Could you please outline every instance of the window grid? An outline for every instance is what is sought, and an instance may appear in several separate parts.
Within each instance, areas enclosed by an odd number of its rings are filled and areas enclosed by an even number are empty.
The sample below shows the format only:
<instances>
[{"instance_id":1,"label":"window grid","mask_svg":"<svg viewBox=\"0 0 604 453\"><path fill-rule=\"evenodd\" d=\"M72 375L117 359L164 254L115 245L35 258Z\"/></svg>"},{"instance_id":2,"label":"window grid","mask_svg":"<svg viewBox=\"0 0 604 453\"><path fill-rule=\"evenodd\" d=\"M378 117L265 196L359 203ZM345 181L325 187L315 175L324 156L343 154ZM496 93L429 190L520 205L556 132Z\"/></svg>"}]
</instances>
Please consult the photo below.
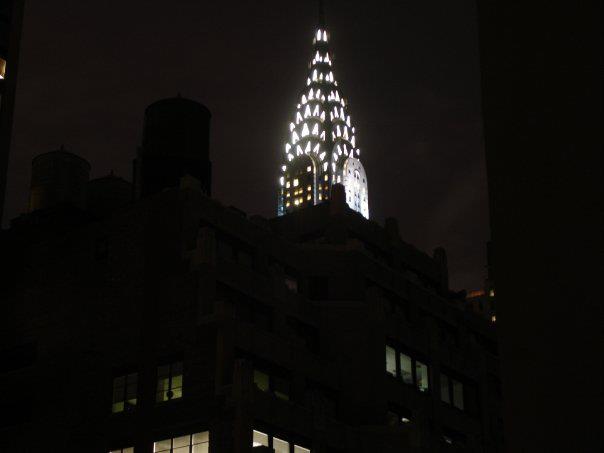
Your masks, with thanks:
<instances>
[{"instance_id":1,"label":"window grid","mask_svg":"<svg viewBox=\"0 0 604 453\"><path fill-rule=\"evenodd\" d=\"M154 453L209 453L209 431L206 431L162 440L154 442L153 449Z\"/></svg>"},{"instance_id":2,"label":"window grid","mask_svg":"<svg viewBox=\"0 0 604 453\"><path fill-rule=\"evenodd\" d=\"M183 389L183 362L175 362L170 364L159 366L157 372L157 381L156 402L163 402L181 398Z\"/></svg>"},{"instance_id":3,"label":"window grid","mask_svg":"<svg viewBox=\"0 0 604 453\"><path fill-rule=\"evenodd\" d=\"M406 384L415 385L420 392L425 392L429 391L429 368L427 364L405 353L397 351L394 347L386 345L386 372L391 375L399 378ZM393 361L393 351L394 352L395 368Z\"/></svg>"},{"instance_id":4,"label":"window grid","mask_svg":"<svg viewBox=\"0 0 604 453\"><path fill-rule=\"evenodd\" d=\"M273 394L277 398L287 401L290 399L290 386L289 381L285 378L271 374L256 368L253 369L253 381L259 390L264 392Z\"/></svg>"},{"instance_id":5,"label":"window grid","mask_svg":"<svg viewBox=\"0 0 604 453\"><path fill-rule=\"evenodd\" d=\"M445 403L453 406L463 411L465 407L464 400L464 388L463 383L441 372L440 378L441 400Z\"/></svg>"},{"instance_id":6,"label":"window grid","mask_svg":"<svg viewBox=\"0 0 604 453\"><path fill-rule=\"evenodd\" d=\"M257 430L253 430L252 435L252 447L265 446L273 449L274 453L311 453L310 449L301 446L294 443L266 433Z\"/></svg>"},{"instance_id":7,"label":"window grid","mask_svg":"<svg viewBox=\"0 0 604 453\"><path fill-rule=\"evenodd\" d=\"M133 410L137 403L137 389L138 373L130 373L132 374L123 375L115 377L113 381L112 413L116 413Z\"/></svg>"}]
</instances>

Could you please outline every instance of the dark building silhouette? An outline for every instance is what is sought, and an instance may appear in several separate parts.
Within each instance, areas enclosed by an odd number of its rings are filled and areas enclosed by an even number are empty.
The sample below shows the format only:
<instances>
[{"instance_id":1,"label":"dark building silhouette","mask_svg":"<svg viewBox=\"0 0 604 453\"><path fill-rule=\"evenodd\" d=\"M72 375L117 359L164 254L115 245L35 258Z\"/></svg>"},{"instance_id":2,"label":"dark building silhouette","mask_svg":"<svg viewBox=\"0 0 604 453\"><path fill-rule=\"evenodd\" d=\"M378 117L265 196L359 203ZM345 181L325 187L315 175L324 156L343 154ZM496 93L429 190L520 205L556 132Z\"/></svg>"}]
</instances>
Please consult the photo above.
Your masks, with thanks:
<instances>
[{"instance_id":1,"label":"dark building silhouette","mask_svg":"<svg viewBox=\"0 0 604 453\"><path fill-rule=\"evenodd\" d=\"M604 450L601 425L603 385L602 276L602 54L601 3L511 2L496 0L478 0L484 124L492 238L492 266L497 298L497 326L501 355L507 449L511 452L592 452Z\"/></svg>"},{"instance_id":2,"label":"dark building silhouette","mask_svg":"<svg viewBox=\"0 0 604 453\"><path fill-rule=\"evenodd\" d=\"M29 211L51 208L55 206L68 204L77 208L84 209L86 205L86 199L87 185L89 181L90 165L86 160L77 155L67 151L62 146L61 149L36 156L32 161L32 172L30 190Z\"/></svg>"},{"instance_id":3,"label":"dark building silhouette","mask_svg":"<svg viewBox=\"0 0 604 453\"><path fill-rule=\"evenodd\" d=\"M137 160L139 197L128 198L129 183L112 175L85 183L88 167L63 150L36 157L34 167L52 155L76 164L52 180L61 187L78 173L76 188L87 191L84 205L78 197L53 197L12 222L11 228L2 232L3 259L12 266L3 276L1 299L4 309L0 327L0 382L5 391L0 397L4 451L153 452L304 452L502 451L498 355L493 324L466 308L464 297L448 290L446 253L438 248L431 257L401 240L394 218L381 226L349 208L344 187L335 183L329 201L273 219L251 216L210 198L208 167L207 129L193 139L186 138L192 129L175 126L173 106L191 113L190 124L207 123L210 114L199 103L179 98L152 105L147 111L143 144ZM173 166L169 180L152 163L145 171L147 153ZM164 157L167 148L178 152Z\"/></svg>"},{"instance_id":4,"label":"dark building silhouette","mask_svg":"<svg viewBox=\"0 0 604 453\"><path fill-rule=\"evenodd\" d=\"M211 115L206 107L194 101L179 97L157 101L146 108L145 113L142 144L138 152L134 167L134 182L137 195L144 196L156 193L164 189L178 186L181 177L188 175L200 181L202 190L207 194L211 195L211 163L209 159L209 126Z\"/></svg>"},{"instance_id":5,"label":"dark building silhouette","mask_svg":"<svg viewBox=\"0 0 604 453\"><path fill-rule=\"evenodd\" d=\"M86 204L87 210L94 215L98 217L105 217L114 211L119 209L131 203L133 198L133 188L131 183L111 173L106 176L94 179L88 182L86 193L87 197Z\"/></svg>"},{"instance_id":6,"label":"dark building silhouette","mask_svg":"<svg viewBox=\"0 0 604 453\"><path fill-rule=\"evenodd\" d=\"M23 14L24 0L1 0L0 5L0 224L3 218L9 154L12 132L13 116L19 59L19 54Z\"/></svg>"}]
</instances>

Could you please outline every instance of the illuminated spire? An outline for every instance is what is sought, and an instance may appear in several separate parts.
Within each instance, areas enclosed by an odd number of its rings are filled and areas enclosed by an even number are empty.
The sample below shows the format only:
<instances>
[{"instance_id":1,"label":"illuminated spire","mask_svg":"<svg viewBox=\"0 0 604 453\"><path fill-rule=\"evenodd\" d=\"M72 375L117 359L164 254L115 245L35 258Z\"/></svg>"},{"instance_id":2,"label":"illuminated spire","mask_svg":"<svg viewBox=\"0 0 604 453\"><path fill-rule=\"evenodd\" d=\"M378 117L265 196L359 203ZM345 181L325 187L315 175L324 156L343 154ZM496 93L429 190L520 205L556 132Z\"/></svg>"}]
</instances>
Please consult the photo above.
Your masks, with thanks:
<instances>
[{"instance_id":1,"label":"illuminated spire","mask_svg":"<svg viewBox=\"0 0 604 453\"><path fill-rule=\"evenodd\" d=\"M348 105L338 87L333 68L333 57L328 47L329 36L326 26L323 1L319 0L319 22L314 34L311 60L305 86L299 95L299 100L288 129L288 141L282 154L281 172L279 176L278 207L278 215L282 215L301 208L318 204L329 199L332 185L338 183L344 184L348 206L365 217L369 218L367 183L367 178L359 156L355 131L351 121Z\"/></svg>"}]
</instances>

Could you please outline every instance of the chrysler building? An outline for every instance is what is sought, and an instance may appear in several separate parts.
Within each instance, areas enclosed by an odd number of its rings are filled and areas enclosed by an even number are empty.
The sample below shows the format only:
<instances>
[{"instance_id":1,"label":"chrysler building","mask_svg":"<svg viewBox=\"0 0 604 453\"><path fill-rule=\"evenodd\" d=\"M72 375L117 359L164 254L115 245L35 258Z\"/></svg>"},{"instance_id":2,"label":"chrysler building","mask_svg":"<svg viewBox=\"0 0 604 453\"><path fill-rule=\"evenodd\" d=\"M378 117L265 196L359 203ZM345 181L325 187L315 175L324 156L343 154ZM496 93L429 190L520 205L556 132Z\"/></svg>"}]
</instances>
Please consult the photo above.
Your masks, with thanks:
<instances>
[{"instance_id":1,"label":"chrysler building","mask_svg":"<svg viewBox=\"0 0 604 453\"><path fill-rule=\"evenodd\" d=\"M281 152L282 158L279 180L278 205L278 215L283 215L301 208L318 204L329 199L332 184L341 183L345 189L347 205L369 219L367 175L361 162L361 152L357 144L356 131L351 119L348 103L341 92L334 73L333 58L329 50L329 33L325 24L323 10L321 4L318 26L314 34L312 55L305 87L300 93L294 114L289 125L288 139Z\"/></svg>"}]
</instances>

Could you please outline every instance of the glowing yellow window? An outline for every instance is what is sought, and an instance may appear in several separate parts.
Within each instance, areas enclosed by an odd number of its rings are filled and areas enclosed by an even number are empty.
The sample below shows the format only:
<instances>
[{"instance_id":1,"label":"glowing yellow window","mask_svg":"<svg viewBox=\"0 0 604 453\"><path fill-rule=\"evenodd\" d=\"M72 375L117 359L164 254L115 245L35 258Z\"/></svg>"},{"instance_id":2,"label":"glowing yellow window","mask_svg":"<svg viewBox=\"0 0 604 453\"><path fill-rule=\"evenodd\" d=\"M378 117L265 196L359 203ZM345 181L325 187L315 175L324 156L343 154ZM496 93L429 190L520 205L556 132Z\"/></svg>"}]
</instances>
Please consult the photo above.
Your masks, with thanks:
<instances>
[{"instance_id":1,"label":"glowing yellow window","mask_svg":"<svg viewBox=\"0 0 604 453\"><path fill-rule=\"evenodd\" d=\"M290 188L290 182L289 179L286 183L286 188Z\"/></svg>"},{"instance_id":2,"label":"glowing yellow window","mask_svg":"<svg viewBox=\"0 0 604 453\"><path fill-rule=\"evenodd\" d=\"M312 167L310 166L307 167L307 172L311 172L312 171Z\"/></svg>"},{"instance_id":3,"label":"glowing yellow window","mask_svg":"<svg viewBox=\"0 0 604 453\"><path fill-rule=\"evenodd\" d=\"M113 385L113 401L112 412L116 413L117 412L130 411L137 405L137 384L138 376L136 372L131 374L125 375L114 378Z\"/></svg>"},{"instance_id":4,"label":"glowing yellow window","mask_svg":"<svg viewBox=\"0 0 604 453\"><path fill-rule=\"evenodd\" d=\"M321 192L318 196L318 198L321 202L322 198L322 196Z\"/></svg>"},{"instance_id":5,"label":"glowing yellow window","mask_svg":"<svg viewBox=\"0 0 604 453\"><path fill-rule=\"evenodd\" d=\"M156 401L159 402L167 401L180 398L182 397L183 379L183 366L182 362L177 362L167 365L159 366L157 370L157 382Z\"/></svg>"},{"instance_id":6,"label":"glowing yellow window","mask_svg":"<svg viewBox=\"0 0 604 453\"><path fill-rule=\"evenodd\" d=\"M293 186L296 187L299 185L299 181L296 177L293 181Z\"/></svg>"},{"instance_id":7,"label":"glowing yellow window","mask_svg":"<svg viewBox=\"0 0 604 453\"><path fill-rule=\"evenodd\" d=\"M311 200L311 196L309 193L307 196L307 200Z\"/></svg>"},{"instance_id":8,"label":"glowing yellow window","mask_svg":"<svg viewBox=\"0 0 604 453\"><path fill-rule=\"evenodd\" d=\"M286 204L286 207L290 207L290 203L289 200Z\"/></svg>"},{"instance_id":9,"label":"glowing yellow window","mask_svg":"<svg viewBox=\"0 0 604 453\"><path fill-rule=\"evenodd\" d=\"M307 191L311 191L312 188L311 185L308 185L307 187Z\"/></svg>"},{"instance_id":10,"label":"glowing yellow window","mask_svg":"<svg viewBox=\"0 0 604 453\"><path fill-rule=\"evenodd\" d=\"M324 179L326 181L328 181L329 178L327 174L325 174Z\"/></svg>"}]
</instances>

